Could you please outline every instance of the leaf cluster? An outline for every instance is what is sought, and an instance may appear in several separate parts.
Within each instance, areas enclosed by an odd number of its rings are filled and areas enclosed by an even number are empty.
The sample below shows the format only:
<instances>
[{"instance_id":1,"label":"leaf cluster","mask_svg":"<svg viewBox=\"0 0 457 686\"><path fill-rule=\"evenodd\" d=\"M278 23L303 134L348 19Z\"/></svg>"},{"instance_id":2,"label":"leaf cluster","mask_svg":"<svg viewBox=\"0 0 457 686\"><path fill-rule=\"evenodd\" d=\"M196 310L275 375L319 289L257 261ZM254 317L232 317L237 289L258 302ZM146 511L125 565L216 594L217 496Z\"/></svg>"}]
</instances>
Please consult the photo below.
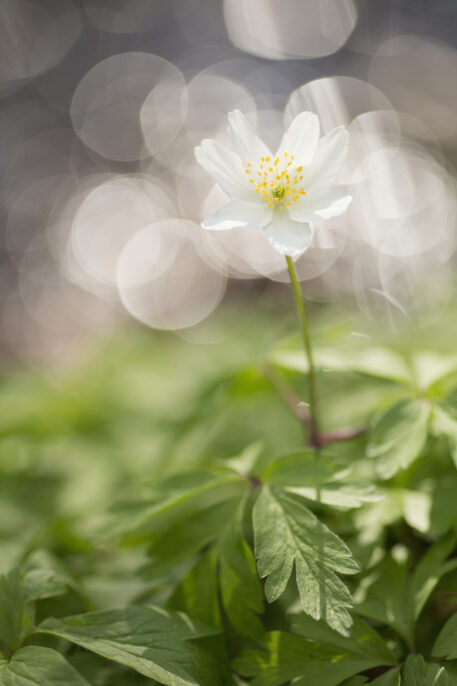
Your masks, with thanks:
<instances>
[{"instance_id":1,"label":"leaf cluster","mask_svg":"<svg viewBox=\"0 0 457 686\"><path fill-rule=\"evenodd\" d=\"M32 374L6 378L0 392L0 461L3 519L0 534L0 684L7 686L103 686L157 683L172 686L278 686L282 684L332 686L452 686L457 684L457 546L457 359L453 353L421 351L409 340L374 347L367 338L347 336L335 327L321 329L316 351L322 422L320 447L307 446L308 420L302 400L307 394L306 363L295 339L265 344L262 354L241 337L231 321L232 335L210 355L196 347L193 352L194 374L188 377L188 347L166 337L130 339L99 355L87 369L52 381Z\"/></svg>"}]
</instances>

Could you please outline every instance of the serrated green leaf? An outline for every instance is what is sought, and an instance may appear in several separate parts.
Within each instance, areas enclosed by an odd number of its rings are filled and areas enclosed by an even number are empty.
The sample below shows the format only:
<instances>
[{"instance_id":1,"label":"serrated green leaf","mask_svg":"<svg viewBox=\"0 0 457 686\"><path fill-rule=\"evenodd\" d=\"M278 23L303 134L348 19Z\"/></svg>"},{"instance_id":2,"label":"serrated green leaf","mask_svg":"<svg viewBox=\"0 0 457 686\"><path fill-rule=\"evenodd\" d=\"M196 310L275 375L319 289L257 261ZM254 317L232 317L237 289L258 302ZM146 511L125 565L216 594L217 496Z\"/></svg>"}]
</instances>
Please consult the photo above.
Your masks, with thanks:
<instances>
[{"instance_id":1,"label":"serrated green leaf","mask_svg":"<svg viewBox=\"0 0 457 686\"><path fill-rule=\"evenodd\" d=\"M374 659L351 655L340 650L298 637L293 635L280 632L271 632L265 636L265 650L249 650L244 652L241 657L234 661L233 666L242 676L253 677L252 686L279 686L294 679L294 684L319 684L319 686L335 686L345 679L372 667L378 666L379 662Z\"/></svg>"},{"instance_id":2,"label":"serrated green leaf","mask_svg":"<svg viewBox=\"0 0 457 686\"><path fill-rule=\"evenodd\" d=\"M450 686L454 683L444 666L436 664L428 664L421 655L409 655L402 669L402 686Z\"/></svg>"},{"instance_id":3,"label":"serrated green leaf","mask_svg":"<svg viewBox=\"0 0 457 686\"><path fill-rule=\"evenodd\" d=\"M302 613L290 615L292 630L304 637L322 644L331 646L345 652L371 659L377 659L380 664L393 665L397 663L397 659L378 632L361 618L354 616L354 622L351 628L350 636L346 637L335 631L321 621L317 621Z\"/></svg>"},{"instance_id":4,"label":"serrated green leaf","mask_svg":"<svg viewBox=\"0 0 457 686\"><path fill-rule=\"evenodd\" d=\"M221 624L221 616L219 606L217 577L218 569L218 552L215 547L207 551L182 580L167 604L168 609L183 611L192 618L218 628Z\"/></svg>"},{"instance_id":5,"label":"serrated green leaf","mask_svg":"<svg viewBox=\"0 0 457 686\"><path fill-rule=\"evenodd\" d=\"M0 658L0 682L2 686L89 686L88 682L68 663L62 655L54 650L45 647L27 646L16 651L10 659Z\"/></svg>"},{"instance_id":6,"label":"serrated green leaf","mask_svg":"<svg viewBox=\"0 0 457 686\"><path fill-rule=\"evenodd\" d=\"M418 399L403 399L391 407L378 418L368 439L367 455L372 458L376 458L376 469L381 477L387 479L391 477L400 470L408 467L418 456L426 442L430 407L426 402Z\"/></svg>"},{"instance_id":7,"label":"serrated green leaf","mask_svg":"<svg viewBox=\"0 0 457 686\"><path fill-rule=\"evenodd\" d=\"M233 519L229 523L219 544L220 560L220 582L222 603L230 621L241 635L257 640L261 640L265 629L256 613L262 613L264 609L263 592L257 573L254 557L241 532L241 507Z\"/></svg>"},{"instance_id":8,"label":"serrated green leaf","mask_svg":"<svg viewBox=\"0 0 457 686\"><path fill-rule=\"evenodd\" d=\"M367 482L344 480L351 468L346 463L342 463L331 455L321 452L317 461L314 450L308 449L285 456L274 462L261 475L262 482L272 485L280 486L286 491L300 496L312 501L343 508L354 508L359 507L365 502L371 502L379 500L382 496L374 492L374 486Z\"/></svg>"},{"instance_id":9,"label":"serrated green leaf","mask_svg":"<svg viewBox=\"0 0 457 686\"><path fill-rule=\"evenodd\" d=\"M282 595L290 578L294 564L298 589L303 609L315 619L323 618L331 627L343 634L347 634L352 621L349 611L353 604L349 591L335 573L352 574L358 572L358 567L345 543L325 526L295 497L277 490L274 491L265 486L261 490L253 511L255 550L260 577L268 577L265 586L265 594L270 603Z\"/></svg>"},{"instance_id":10,"label":"serrated green leaf","mask_svg":"<svg viewBox=\"0 0 457 686\"><path fill-rule=\"evenodd\" d=\"M195 639L216 635L217 630L190 619L184 614L167 612L159 608L135 606L130 606L123 609L88 613L59 619L49 619L39 625L36 631L54 635L77 644L106 658L125 665L148 677L168 686L212 686L216 683L222 683L221 670L215 657L201 647Z\"/></svg>"},{"instance_id":11,"label":"serrated green leaf","mask_svg":"<svg viewBox=\"0 0 457 686\"><path fill-rule=\"evenodd\" d=\"M436 657L448 659L457 659L457 613L450 617L440 632L433 647L432 654Z\"/></svg>"}]
</instances>

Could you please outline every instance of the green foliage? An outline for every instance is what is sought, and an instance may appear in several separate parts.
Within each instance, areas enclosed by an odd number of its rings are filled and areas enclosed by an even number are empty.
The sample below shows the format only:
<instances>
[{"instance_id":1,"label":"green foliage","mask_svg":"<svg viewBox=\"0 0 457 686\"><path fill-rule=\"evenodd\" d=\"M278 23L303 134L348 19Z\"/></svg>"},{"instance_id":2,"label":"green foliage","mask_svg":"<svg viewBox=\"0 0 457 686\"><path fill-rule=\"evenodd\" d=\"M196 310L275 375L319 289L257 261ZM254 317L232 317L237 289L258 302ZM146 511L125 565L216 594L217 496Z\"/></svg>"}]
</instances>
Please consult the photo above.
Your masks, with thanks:
<instances>
[{"instance_id":1,"label":"green foliage","mask_svg":"<svg viewBox=\"0 0 457 686\"><path fill-rule=\"evenodd\" d=\"M306 366L298 337L278 342L290 325L278 315L272 327L259 310L250 317L249 326L235 313L219 326L212 345L187 343L166 334L137 334L110 343L83 368L51 375L33 371L5 376L0 388L0 683L5 686L142 686L155 683L185 686L298 686L457 686L457 567L455 495L457 491L457 358L438 332L397 334L393 343L369 329L353 337L360 324L321 323L315 337L323 448L307 446L305 406L296 402L307 398Z\"/></svg>"},{"instance_id":2,"label":"green foliage","mask_svg":"<svg viewBox=\"0 0 457 686\"><path fill-rule=\"evenodd\" d=\"M430 413L430 409L426 403L417 399L405 399L400 401L377 418L368 442L367 451L368 456L376 458L378 472L381 477L387 479L391 477L401 469L405 469L417 458L425 443L427 436L427 425Z\"/></svg>"},{"instance_id":3,"label":"green foliage","mask_svg":"<svg viewBox=\"0 0 457 686\"><path fill-rule=\"evenodd\" d=\"M217 631L198 622L192 621L183 615L167 612L161 609L150 607L131 606L120 610L103 611L68 617L59 620L49 619L39 625L37 631L51 634L65 639L114 661L128 666L145 675L169 686L210 686L223 680L216 657L199 645L197 639L215 635Z\"/></svg>"},{"instance_id":4,"label":"green foliage","mask_svg":"<svg viewBox=\"0 0 457 686\"><path fill-rule=\"evenodd\" d=\"M346 633L352 622L349 610L352 606L350 593L335 573L352 574L357 572L358 568L351 555L349 548L297 499L279 491L274 491L264 486L255 504L253 516L255 543L255 550L260 577L268 577L265 586L267 601L272 602L281 596L285 590L295 564L296 579L302 606L306 612L316 619L324 618L331 626L342 633Z\"/></svg>"},{"instance_id":5,"label":"green foliage","mask_svg":"<svg viewBox=\"0 0 457 686\"><path fill-rule=\"evenodd\" d=\"M0 657L0 683L4 686L58 686L89 686L88 682L69 664L61 654L54 650L45 647L33 646L28 646L18 649L9 660L5 657Z\"/></svg>"}]
</instances>

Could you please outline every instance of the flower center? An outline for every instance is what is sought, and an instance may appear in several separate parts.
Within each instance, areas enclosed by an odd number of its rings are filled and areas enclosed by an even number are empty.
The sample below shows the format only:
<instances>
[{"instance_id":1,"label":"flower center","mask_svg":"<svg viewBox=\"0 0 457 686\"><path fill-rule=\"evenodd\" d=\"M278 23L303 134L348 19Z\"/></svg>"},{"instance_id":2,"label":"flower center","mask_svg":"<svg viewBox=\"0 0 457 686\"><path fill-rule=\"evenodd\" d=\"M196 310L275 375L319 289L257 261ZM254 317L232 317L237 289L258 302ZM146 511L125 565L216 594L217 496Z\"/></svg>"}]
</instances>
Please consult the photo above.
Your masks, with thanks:
<instances>
[{"instance_id":1,"label":"flower center","mask_svg":"<svg viewBox=\"0 0 457 686\"><path fill-rule=\"evenodd\" d=\"M250 177L250 181L253 185L253 189L270 208L282 210L293 202L297 202L301 196L305 196L306 192L301 184L303 177L302 173L303 166L294 167L294 156L284 151L282 160L278 155L275 160L270 162L270 156L265 157L261 157L260 161L256 167L249 162L245 171Z\"/></svg>"}]
</instances>

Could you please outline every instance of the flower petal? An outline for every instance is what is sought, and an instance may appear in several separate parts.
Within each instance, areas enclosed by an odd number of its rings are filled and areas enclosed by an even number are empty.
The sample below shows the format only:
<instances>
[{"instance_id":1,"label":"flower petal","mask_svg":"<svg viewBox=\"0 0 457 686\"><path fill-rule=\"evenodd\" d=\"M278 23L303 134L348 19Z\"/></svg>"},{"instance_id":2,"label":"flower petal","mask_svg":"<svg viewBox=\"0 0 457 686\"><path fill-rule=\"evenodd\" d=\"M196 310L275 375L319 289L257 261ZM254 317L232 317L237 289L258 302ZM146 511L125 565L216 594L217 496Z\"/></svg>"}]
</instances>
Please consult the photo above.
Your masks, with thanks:
<instances>
[{"instance_id":1,"label":"flower petal","mask_svg":"<svg viewBox=\"0 0 457 686\"><path fill-rule=\"evenodd\" d=\"M233 200L224 206L213 215L204 219L201 224L203 228L214 230L226 230L241 226L246 228L255 229L261 229L271 220L272 210L264 203L254 203L237 200Z\"/></svg>"},{"instance_id":2,"label":"flower petal","mask_svg":"<svg viewBox=\"0 0 457 686\"><path fill-rule=\"evenodd\" d=\"M277 152L275 156L283 159L284 153L295 155L294 166L308 166L312 161L318 145L320 128L318 116L313 113L309 112L302 112L294 118L287 131L284 134Z\"/></svg>"},{"instance_id":3,"label":"flower petal","mask_svg":"<svg viewBox=\"0 0 457 686\"><path fill-rule=\"evenodd\" d=\"M269 241L276 250L282 254L292 257L297 257L309 248L312 237L312 229L308 223L302 223L294 221L288 217L287 213L283 213L275 212L274 218L264 229Z\"/></svg>"},{"instance_id":4,"label":"flower petal","mask_svg":"<svg viewBox=\"0 0 457 686\"><path fill-rule=\"evenodd\" d=\"M320 140L317 147L314 159L311 165L304 171L302 184L307 191L320 185L330 185L334 183L341 166L345 159L347 153L349 136L345 127L341 126L336 128Z\"/></svg>"},{"instance_id":5,"label":"flower petal","mask_svg":"<svg viewBox=\"0 0 457 686\"><path fill-rule=\"evenodd\" d=\"M352 199L351 195L346 195L337 190L324 187L306 195L299 201L291 205L289 209L289 215L294 221L303 222L318 222L324 219L328 219L339 215L346 211Z\"/></svg>"},{"instance_id":6,"label":"flower petal","mask_svg":"<svg viewBox=\"0 0 457 686\"><path fill-rule=\"evenodd\" d=\"M245 116L240 110L234 110L228 114L229 127L236 149L244 164L259 162L262 156L265 157L271 155L269 149L257 135Z\"/></svg>"},{"instance_id":7,"label":"flower petal","mask_svg":"<svg viewBox=\"0 0 457 686\"><path fill-rule=\"evenodd\" d=\"M252 199L252 191L249 186L249 182L245 173L239 156L226 148L215 140L210 139L206 139L201 142L201 145L195 148L195 156L198 162L208 174L212 176L229 196L247 199Z\"/></svg>"}]
</instances>

